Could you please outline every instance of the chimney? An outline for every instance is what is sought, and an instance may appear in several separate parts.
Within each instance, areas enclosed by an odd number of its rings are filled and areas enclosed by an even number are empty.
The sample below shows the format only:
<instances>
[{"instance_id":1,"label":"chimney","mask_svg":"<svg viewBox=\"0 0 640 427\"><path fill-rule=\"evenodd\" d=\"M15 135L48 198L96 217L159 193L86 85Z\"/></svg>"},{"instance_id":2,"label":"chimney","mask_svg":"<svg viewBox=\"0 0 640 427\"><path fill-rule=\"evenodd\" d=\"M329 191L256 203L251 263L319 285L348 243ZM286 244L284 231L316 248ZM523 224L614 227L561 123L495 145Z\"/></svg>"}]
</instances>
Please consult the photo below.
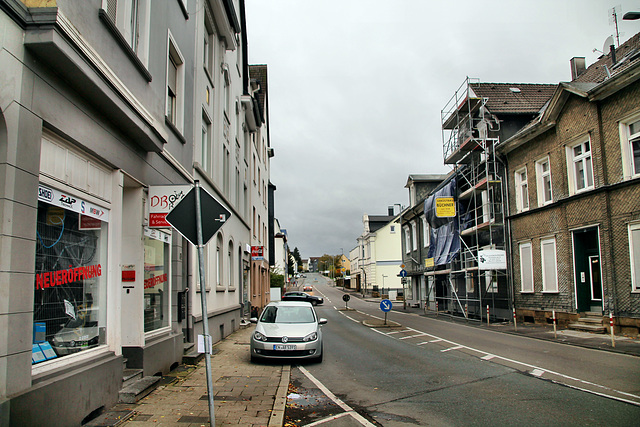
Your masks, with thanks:
<instances>
[{"instance_id":1,"label":"chimney","mask_svg":"<svg viewBox=\"0 0 640 427\"><path fill-rule=\"evenodd\" d=\"M616 52L615 47L612 43L610 46L611 59L612 61L612 66L616 64Z\"/></svg>"},{"instance_id":2,"label":"chimney","mask_svg":"<svg viewBox=\"0 0 640 427\"><path fill-rule=\"evenodd\" d=\"M394 206L388 206L388 216L394 216Z\"/></svg>"},{"instance_id":3,"label":"chimney","mask_svg":"<svg viewBox=\"0 0 640 427\"><path fill-rule=\"evenodd\" d=\"M579 77L580 75L584 73L586 69L585 58L583 57L575 57L570 60L571 68L571 73L572 81Z\"/></svg>"}]
</instances>

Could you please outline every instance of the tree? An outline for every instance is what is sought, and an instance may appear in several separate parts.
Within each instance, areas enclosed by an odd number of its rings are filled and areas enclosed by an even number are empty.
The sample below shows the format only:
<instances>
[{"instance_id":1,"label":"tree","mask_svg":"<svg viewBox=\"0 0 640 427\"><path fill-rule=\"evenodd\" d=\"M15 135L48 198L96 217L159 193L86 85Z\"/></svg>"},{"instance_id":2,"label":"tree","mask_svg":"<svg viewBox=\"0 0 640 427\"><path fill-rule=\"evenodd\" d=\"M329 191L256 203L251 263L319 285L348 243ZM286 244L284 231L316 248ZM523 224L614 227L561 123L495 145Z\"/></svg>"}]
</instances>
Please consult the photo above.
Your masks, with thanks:
<instances>
[{"instance_id":1,"label":"tree","mask_svg":"<svg viewBox=\"0 0 640 427\"><path fill-rule=\"evenodd\" d=\"M283 275L276 272L271 271L270 274L270 287L275 288L283 288L284 284L284 277Z\"/></svg>"},{"instance_id":2,"label":"tree","mask_svg":"<svg viewBox=\"0 0 640 427\"><path fill-rule=\"evenodd\" d=\"M292 255L297 262L298 266L301 266L302 264L302 259L299 251L297 247L295 247L292 253Z\"/></svg>"}]
</instances>

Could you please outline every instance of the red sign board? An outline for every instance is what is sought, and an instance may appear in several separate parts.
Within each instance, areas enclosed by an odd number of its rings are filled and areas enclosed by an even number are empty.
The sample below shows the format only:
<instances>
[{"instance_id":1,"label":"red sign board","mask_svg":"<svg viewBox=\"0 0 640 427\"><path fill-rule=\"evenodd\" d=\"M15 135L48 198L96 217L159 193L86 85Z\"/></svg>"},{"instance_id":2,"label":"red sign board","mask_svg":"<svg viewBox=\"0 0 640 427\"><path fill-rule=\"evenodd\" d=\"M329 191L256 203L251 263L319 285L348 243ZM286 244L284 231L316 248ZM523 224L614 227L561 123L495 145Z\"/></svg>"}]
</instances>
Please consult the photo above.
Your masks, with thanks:
<instances>
[{"instance_id":1,"label":"red sign board","mask_svg":"<svg viewBox=\"0 0 640 427\"><path fill-rule=\"evenodd\" d=\"M84 215L80 214L80 219L79 230L100 230L102 225L102 221L99 219Z\"/></svg>"},{"instance_id":2,"label":"red sign board","mask_svg":"<svg viewBox=\"0 0 640 427\"><path fill-rule=\"evenodd\" d=\"M260 260L264 259L264 246L252 246L251 249L251 256L252 260Z\"/></svg>"},{"instance_id":3,"label":"red sign board","mask_svg":"<svg viewBox=\"0 0 640 427\"><path fill-rule=\"evenodd\" d=\"M150 213L149 216L149 227L164 228L172 227L171 226L166 220L167 213Z\"/></svg>"}]
</instances>

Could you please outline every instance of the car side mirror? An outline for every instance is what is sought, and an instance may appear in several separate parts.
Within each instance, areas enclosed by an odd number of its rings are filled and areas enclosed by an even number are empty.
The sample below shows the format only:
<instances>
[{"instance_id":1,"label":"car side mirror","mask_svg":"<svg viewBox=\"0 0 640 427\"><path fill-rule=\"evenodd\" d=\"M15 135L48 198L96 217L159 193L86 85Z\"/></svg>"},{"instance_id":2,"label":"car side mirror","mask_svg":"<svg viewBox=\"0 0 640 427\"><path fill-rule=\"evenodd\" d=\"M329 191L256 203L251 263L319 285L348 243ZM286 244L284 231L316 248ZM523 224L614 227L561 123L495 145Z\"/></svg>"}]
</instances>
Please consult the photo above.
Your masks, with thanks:
<instances>
[{"instance_id":1,"label":"car side mirror","mask_svg":"<svg viewBox=\"0 0 640 427\"><path fill-rule=\"evenodd\" d=\"M258 323L258 319L254 317L253 317L249 319L250 323L258 324L256 323Z\"/></svg>"},{"instance_id":2,"label":"car side mirror","mask_svg":"<svg viewBox=\"0 0 640 427\"><path fill-rule=\"evenodd\" d=\"M325 318L321 318L318 320L318 324L321 325L327 324L328 320Z\"/></svg>"}]
</instances>

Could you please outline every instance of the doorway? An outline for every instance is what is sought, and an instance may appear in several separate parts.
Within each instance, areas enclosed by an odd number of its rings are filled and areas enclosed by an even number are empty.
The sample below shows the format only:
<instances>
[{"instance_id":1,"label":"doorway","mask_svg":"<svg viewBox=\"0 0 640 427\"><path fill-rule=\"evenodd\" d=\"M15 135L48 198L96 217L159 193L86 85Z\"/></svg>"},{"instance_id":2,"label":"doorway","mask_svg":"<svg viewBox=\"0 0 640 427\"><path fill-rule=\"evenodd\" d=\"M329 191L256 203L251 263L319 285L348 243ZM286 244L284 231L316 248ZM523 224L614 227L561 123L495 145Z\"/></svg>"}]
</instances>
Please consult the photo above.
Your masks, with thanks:
<instances>
[{"instance_id":1,"label":"doorway","mask_svg":"<svg viewBox=\"0 0 640 427\"><path fill-rule=\"evenodd\" d=\"M573 231L573 242L574 254L576 301L578 312L595 312L602 313L603 307L603 302L602 297L603 293L602 286L601 264L599 246L599 238L598 227L593 227L585 229Z\"/></svg>"}]
</instances>

